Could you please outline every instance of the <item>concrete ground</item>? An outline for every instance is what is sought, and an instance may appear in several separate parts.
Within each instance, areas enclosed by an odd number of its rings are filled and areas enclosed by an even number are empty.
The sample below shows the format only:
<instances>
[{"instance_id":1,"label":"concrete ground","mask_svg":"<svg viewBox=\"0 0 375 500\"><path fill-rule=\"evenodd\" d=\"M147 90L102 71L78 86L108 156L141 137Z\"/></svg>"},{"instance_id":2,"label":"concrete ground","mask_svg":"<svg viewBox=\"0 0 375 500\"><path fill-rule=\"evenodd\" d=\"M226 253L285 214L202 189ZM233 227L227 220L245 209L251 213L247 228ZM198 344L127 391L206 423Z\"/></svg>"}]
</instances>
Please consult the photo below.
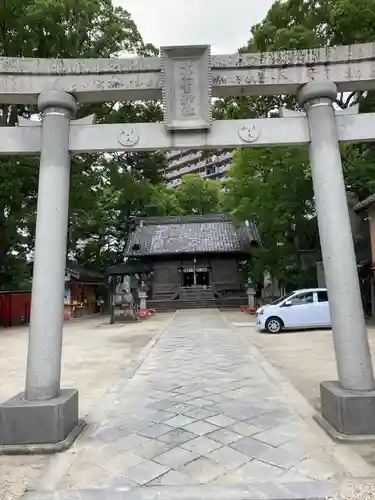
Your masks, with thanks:
<instances>
[{"instance_id":1,"label":"concrete ground","mask_svg":"<svg viewBox=\"0 0 375 500\"><path fill-rule=\"evenodd\" d=\"M38 480L30 485L24 500L63 500L111 498L124 499L188 498L192 500L205 498L228 499L250 498L255 499L325 498L341 489L349 481L374 477L374 469L351 449L333 443L311 418L312 407L269 362L248 338L248 334L237 331L218 310L178 311L167 326L142 353L143 361L130 375L129 370L121 371L115 385L90 416L91 424L70 450L52 458Z\"/></svg>"},{"instance_id":2,"label":"concrete ground","mask_svg":"<svg viewBox=\"0 0 375 500\"><path fill-rule=\"evenodd\" d=\"M337 379L337 373L332 338L332 332L328 330L317 330L285 332L279 335L269 335L260 333L253 327L238 327L249 341L257 347L265 356L292 384L309 402L316 410L320 410L319 382ZM375 443L357 445L352 447L371 464L375 466ZM227 312L225 316L229 322L239 324L239 323L254 322L254 317L247 314L235 311L237 312ZM368 327L368 333L373 362L375 368L375 327Z\"/></svg>"},{"instance_id":3,"label":"concrete ground","mask_svg":"<svg viewBox=\"0 0 375 500\"><path fill-rule=\"evenodd\" d=\"M156 332L163 328L172 315L168 314L160 314L145 321L134 324L121 324L109 325L109 318L99 317L74 321L65 324L64 333L62 386L78 388L80 394L80 416L84 417L98 404L106 392L116 380L119 372L135 358ZM0 331L0 400L4 401L22 390L24 386L27 348L27 339L28 331L26 327L16 327ZM41 469L51 458L43 456L28 456L18 457L0 456L0 500L13 500L23 493L25 487L39 475Z\"/></svg>"}]
</instances>

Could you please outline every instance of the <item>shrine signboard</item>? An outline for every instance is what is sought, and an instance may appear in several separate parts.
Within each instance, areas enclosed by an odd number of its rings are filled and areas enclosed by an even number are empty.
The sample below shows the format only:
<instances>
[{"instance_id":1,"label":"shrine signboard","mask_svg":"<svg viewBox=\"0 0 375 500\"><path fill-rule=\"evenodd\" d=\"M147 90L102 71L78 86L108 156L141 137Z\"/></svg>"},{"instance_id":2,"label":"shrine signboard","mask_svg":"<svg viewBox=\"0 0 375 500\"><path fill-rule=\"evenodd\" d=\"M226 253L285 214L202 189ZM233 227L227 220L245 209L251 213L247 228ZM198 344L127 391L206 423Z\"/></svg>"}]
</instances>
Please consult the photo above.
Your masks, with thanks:
<instances>
[{"instance_id":1,"label":"shrine signboard","mask_svg":"<svg viewBox=\"0 0 375 500\"><path fill-rule=\"evenodd\" d=\"M212 121L211 86L212 79L210 50L210 46L198 46L194 47L174 47L161 49L164 121L166 127L168 131L187 130L202 130L210 128Z\"/></svg>"}]
</instances>

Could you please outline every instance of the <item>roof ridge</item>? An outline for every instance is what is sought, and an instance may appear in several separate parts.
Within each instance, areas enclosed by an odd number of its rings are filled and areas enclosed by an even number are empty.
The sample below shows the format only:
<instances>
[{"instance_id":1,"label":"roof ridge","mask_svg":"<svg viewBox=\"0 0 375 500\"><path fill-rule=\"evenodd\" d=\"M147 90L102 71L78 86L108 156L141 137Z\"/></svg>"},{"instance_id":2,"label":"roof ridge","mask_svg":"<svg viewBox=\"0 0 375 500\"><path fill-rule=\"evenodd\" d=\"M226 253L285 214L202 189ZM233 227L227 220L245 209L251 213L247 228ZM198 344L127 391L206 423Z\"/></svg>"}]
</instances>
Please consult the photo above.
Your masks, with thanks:
<instances>
[{"instance_id":1,"label":"roof ridge","mask_svg":"<svg viewBox=\"0 0 375 500\"><path fill-rule=\"evenodd\" d=\"M138 226L141 222L145 225L147 225L180 224L194 223L196 222L200 223L217 222L233 222L232 218L229 214L223 213L216 213L212 214L207 214L203 215L199 214L193 215L160 216L148 217L136 217L134 220Z\"/></svg>"}]
</instances>

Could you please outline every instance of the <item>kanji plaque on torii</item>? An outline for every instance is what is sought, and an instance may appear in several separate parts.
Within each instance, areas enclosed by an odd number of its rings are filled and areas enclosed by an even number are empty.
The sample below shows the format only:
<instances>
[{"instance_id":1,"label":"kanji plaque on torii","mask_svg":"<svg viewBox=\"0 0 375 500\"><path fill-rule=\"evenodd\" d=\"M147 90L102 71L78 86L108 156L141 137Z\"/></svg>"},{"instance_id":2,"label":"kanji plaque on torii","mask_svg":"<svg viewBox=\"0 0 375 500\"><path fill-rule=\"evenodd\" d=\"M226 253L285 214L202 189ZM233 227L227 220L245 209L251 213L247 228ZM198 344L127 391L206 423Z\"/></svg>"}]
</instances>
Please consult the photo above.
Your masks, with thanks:
<instances>
[{"instance_id":1,"label":"kanji plaque on torii","mask_svg":"<svg viewBox=\"0 0 375 500\"><path fill-rule=\"evenodd\" d=\"M161 48L162 70L162 86L164 113L164 122L167 130L197 130L210 129L212 121L211 88L212 84L211 67L210 46L173 47Z\"/></svg>"}]
</instances>

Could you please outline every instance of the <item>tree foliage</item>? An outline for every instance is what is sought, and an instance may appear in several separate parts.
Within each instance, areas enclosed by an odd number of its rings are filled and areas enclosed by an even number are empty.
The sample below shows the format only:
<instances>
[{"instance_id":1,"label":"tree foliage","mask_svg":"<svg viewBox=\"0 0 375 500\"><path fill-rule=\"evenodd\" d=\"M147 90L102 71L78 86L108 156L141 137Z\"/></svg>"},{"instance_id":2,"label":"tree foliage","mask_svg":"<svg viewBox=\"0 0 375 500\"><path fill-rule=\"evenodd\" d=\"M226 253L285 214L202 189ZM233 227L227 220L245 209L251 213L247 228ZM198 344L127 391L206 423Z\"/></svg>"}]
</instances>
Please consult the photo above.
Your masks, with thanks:
<instances>
[{"instance_id":1,"label":"tree foliage","mask_svg":"<svg viewBox=\"0 0 375 500\"><path fill-rule=\"evenodd\" d=\"M183 177L181 183L176 190L176 195L183 214L195 214L199 215L213 213L220 211L221 197L221 186L220 182L208 179L202 179L199 175L189 174Z\"/></svg>"},{"instance_id":2,"label":"tree foliage","mask_svg":"<svg viewBox=\"0 0 375 500\"><path fill-rule=\"evenodd\" d=\"M253 150L245 149L236 151L230 173L232 178L227 182L228 192L226 200L227 207L237 220L256 220L262 235L262 247L255 251L251 273L254 280L261 283L265 269L272 270L274 277L285 283L291 283L295 286L305 286L306 275L298 276L302 265L301 258L301 250L313 249L316 243L317 229L314 217L315 216L308 153L306 149L298 148L272 149L258 148Z\"/></svg>"},{"instance_id":3,"label":"tree foliage","mask_svg":"<svg viewBox=\"0 0 375 500\"><path fill-rule=\"evenodd\" d=\"M306 284L306 277L311 280L313 269L307 270L301 260L302 251L318 247L311 176L306 148L253 149L236 153L229 184L228 206L240 221L252 217L257 220L264 239L264 247L258 251L253 263L256 274L261 274L266 269L290 286ZM325 47L375 41L375 0L278 0L272 6L263 20L251 28L251 38L241 52L256 52ZM372 144L344 145L342 151L343 164L346 186L350 199L361 200L375 191L375 151ZM254 97L227 98L216 103L216 114L222 118L243 118L277 116L277 109L283 106L298 108L295 96ZM337 104L344 109L358 100L361 111L375 111L375 99L372 92L363 95L347 94L338 96Z\"/></svg>"},{"instance_id":4,"label":"tree foliage","mask_svg":"<svg viewBox=\"0 0 375 500\"><path fill-rule=\"evenodd\" d=\"M0 57L73 58L112 57L124 52L142 55L157 54L156 48L149 44L145 44L130 14L120 7L114 7L111 0L4 0L0 6ZM34 243L38 167L39 159L32 157L0 157L0 235L0 289L19 287L28 275L27 257L33 249ZM98 195L103 188L103 171L108 182L117 181L118 158L109 160L99 155L82 155L72 159L70 214L69 224L71 249L77 234L84 233L88 228L88 221L99 214L95 210ZM161 111L159 103L129 104L104 103L92 105L79 106L77 117L96 112L99 122L136 121L141 117L145 121L160 121ZM155 154L139 155L124 155L120 162L126 163L126 168L154 182L161 179L156 170L165 159ZM0 105L0 126L12 126L16 124L18 115L27 117L38 111L31 106Z\"/></svg>"}]
</instances>

